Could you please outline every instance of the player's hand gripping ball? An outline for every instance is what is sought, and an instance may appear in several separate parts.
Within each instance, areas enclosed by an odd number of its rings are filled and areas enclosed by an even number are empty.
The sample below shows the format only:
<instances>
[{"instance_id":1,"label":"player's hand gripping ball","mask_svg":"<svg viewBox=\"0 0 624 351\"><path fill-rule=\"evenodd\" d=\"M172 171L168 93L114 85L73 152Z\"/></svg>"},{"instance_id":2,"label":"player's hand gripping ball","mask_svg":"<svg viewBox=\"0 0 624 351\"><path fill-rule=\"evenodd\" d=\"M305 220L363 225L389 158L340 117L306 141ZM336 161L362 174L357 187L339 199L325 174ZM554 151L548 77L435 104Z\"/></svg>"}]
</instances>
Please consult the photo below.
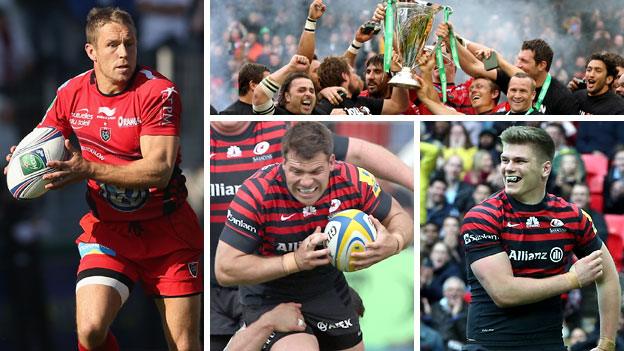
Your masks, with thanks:
<instances>
[{"instance_id":1,"label":"player's hand gripping ball","mask_svg":"<svg viewBox=\"0 0 624 351\"><path fill-rule=\"evenodd\" d=\"M347 209L339 212L333 215L325 228L324 233L328 235L328 239L326 245L329 249L329 255L332 263L339 271L349 272L354 270L351 261L351 253L356 252L364 252L366 249L366 243L376 240L376 230L369 217L366 213L356 209Z\"/></svg>"},{"instance_id":2,"label":"player's hand gripping ball","mask_svg":"<svg viewBox=\"0 0 624 351\"><path fill-rule=\"evenodd\" d=\"M48 181L42 179L43 175L50 173L56 170L47 166L48 161L64 160L66 156L66 152L63 134L58 130L54 128L42 127L44 128L36 128L21 140L12 155L9 163L7 167L7 186L12 195L17 199L30 199L38 197L44 194L48 190L44 188Z\"/></svg>"}]
</instances>

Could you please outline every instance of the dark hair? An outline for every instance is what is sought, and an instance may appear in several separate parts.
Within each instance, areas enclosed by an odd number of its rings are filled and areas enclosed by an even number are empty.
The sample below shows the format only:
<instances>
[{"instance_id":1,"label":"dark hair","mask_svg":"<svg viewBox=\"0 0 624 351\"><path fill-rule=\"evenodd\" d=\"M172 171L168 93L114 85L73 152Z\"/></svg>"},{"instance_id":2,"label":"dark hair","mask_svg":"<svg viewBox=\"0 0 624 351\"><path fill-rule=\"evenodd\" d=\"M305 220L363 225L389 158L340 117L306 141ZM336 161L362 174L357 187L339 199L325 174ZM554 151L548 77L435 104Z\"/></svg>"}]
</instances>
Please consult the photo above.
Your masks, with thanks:
<instances>
[{"instance_id":1,"label":"dark hair","mask_svg":"<svg viewBox=\"0 0 624 351\"><path fill-rule=\"evenodd\" d=\"M506 129L501 133L500 137L504 145L505 144L525 145L528 144L532 146L534 150L538 151L539 155L538 156L543 160L552 161L554 157L555 147L553 140L546 131L540 128L523 126L513 126Z\"/></svg>"},{"instance_id":2,"label":"dark hair","mask_svg":"<svg viewBox=\"0 0 624 351\"><path fill-rule=\"evenodd\" d=\"M136 28L133 19L129 13L117 7L94 7L89 12L87 16L85 30L87 43L95 45L97 37L96 32L99 28L111 22L121 24L127 27L136 35Z\"/></svg>"},{"instance_id":3,"label":"dark hair","mask_svg":"<svg viewBox=\"0 0 624 351\"><path fill-rule=\"evenodd\" d=\"M617 75L617 70L615 62L613 56L603 52L599 53L593 53L589 58L586 63L586 69L591 61L596 60L601 61L606 65L607 76L612 76L614 80Z\"/></svg>"},{"instance_id":4,"label":"dark hair","mask_svg":"<svg viewBox=\"0 0 624 351\"><path fill-rule=\"evenodd\" d=\"M287 131L282 140L282 154L285 160L288 156L288 153L292 151L304 159L308 160L314 158L320 151L329 157L333 152L333 136L331 132L326 126L321 123L312 121L305 121L303 122L298 122Z\"/></svg>"},{"instance_id":5,"label":"dark hair","mask_svg":"<svg viewBox=\"0 0 624 351\"><path fill-rule=\"evenodd\" d=\"M384 55L383 54L379 54L372 56L367 60L364 67L368 67L370 65L379 66L383 67L384 61Z\"/></svg>"},{"instance_id":6,"label":"dark hair","mask_svg":"<svg viewBox=\"0 0 624 351\"><path fill-rule=\"evenodd\" d=\"M345 80L342 76L343 73L350 74L350 68L344 57L330 56L324 59L320 65L317 72L319 79L319 84L321 89L329 87L340 86Z\"/></svg>"},{"instance_id":7,"label":"dark hair","mask_svg":"<svg viewBox=\"0 0 624 351\"><path fill-rule=\"evenodd\" d=\"M618 68L616 67L623 67L624 69L624 57L616 53L612 52L605 52L604 55L608 57L614 62L616 69Z\"/></svg>"},{"instance_id":8,"label":"dark hair","mask_svg":"<svg viewBox=\"0 0 624 351\"><path fill-rule=\"evenodd\" d=\"M442 182L445 186L445 188L448 188L448 183L443 177L437 176L430 180L429 187L431 187L432 186L434 182Z\"/></svg>"},{"instance_id":9,"label":"dark hair","mask_svg":"<svg viewBox=\"0 0 624 351\"><path fill-rule=\"evenodd\" d=\"M310 80L314 84L313 80L307 73L303 72L293 72L288 75L285 80L278 94L277 102L279 106L284 107L286 102L285 101L285 93L289 91L291 83L296 79L300 78L304 78ZM315 89L316 90L316 86Z\"/></svg>"},{"instance_id":10,"label":"dark hair","mask_svg":"<svg viewBox=\"0 0 624 351\"><path fill-rule=\"evenodd\" d=\"M247 94L250 90L249 83L252 82L259 84L262 80L265 72L271 72L266 66L260 64L254 63L245 63L240 69L238 75L238 92L239 96L243 96Z\"/></svg>"},{"instance_id":11,"label":"dark hair","mask_svg":"<svg viewBox=\"0 0 624 351\"><path fill-rule=\"evenodd\" d=\"M532 50L534 53L534 59L537 64L544 60L547 64L546 69L547 73L550 69L553 59L553 51L551 47L544 40L540 39L535 39L529 40L523 42L521 49L524 50Z\"/></svg>"}]
</instances>

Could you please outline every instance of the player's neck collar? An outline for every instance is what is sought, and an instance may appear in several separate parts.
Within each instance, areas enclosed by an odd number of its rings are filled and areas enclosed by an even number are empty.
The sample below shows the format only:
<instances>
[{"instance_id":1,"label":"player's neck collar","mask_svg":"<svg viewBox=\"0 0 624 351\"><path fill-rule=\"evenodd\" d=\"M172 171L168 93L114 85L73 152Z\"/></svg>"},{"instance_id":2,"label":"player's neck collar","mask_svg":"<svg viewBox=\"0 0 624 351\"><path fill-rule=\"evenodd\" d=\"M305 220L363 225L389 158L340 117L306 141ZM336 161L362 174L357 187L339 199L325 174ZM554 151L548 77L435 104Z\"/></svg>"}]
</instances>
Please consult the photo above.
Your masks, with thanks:
<instances>
[{"instance_id":1,"label":"player's neck collar","mask_svg":"<svg viewBox=\"0 0 624 351\"><path fill-rule=\"evenodd\" d=\"M513 198L512 196L505 193L505 195L509 201L511 205L515 210L531 212L534 211L538 211L546 208L546 202L547 197L546 193L544 197L539 203L531 205L523 203Z\"/></svg>"}]
</instances>

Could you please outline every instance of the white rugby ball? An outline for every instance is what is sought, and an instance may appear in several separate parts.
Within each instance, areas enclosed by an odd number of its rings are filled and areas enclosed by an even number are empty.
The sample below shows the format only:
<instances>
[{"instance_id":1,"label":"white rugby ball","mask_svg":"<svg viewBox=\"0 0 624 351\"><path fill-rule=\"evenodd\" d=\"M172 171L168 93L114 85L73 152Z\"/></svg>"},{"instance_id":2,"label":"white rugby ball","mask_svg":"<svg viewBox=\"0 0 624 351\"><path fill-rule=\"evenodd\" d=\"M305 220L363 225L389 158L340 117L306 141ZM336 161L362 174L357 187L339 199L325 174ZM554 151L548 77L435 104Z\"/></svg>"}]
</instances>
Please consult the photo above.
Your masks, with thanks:
<instances>
[{"instance_id":1,"label":"white rugby ball","mask_svg":"<svg viewBox=\"0 0 624 351\"><path fill-rule=\"evenodd\" d=\"M350 272L354 270L351 260L351 253L356 252L364 252L366 249L366 243L376 240L376 230L368 215L360 210L354 209L349 209L338 212L331 217L324 231L329 236L326 245L329 249L329 255L332 263L339 271Z\"/></svg>"},{"instance_id":2,"label":"white rugby ball","mask_svg":"<svg viewBox=\"0 0 624 351\"><path fill-rule=\"evenodd\" d=\"M49 182L42 179L42 175L56 171L46 165L48 161L65 159L66 152L63 135L58 129L47 127L36 128L21 140L13 153L10 161L7 167L7 186L12 195L17 199L30 199L38 197L42 195L48 190L43 187Z\"/></svg>"}]
</instances>

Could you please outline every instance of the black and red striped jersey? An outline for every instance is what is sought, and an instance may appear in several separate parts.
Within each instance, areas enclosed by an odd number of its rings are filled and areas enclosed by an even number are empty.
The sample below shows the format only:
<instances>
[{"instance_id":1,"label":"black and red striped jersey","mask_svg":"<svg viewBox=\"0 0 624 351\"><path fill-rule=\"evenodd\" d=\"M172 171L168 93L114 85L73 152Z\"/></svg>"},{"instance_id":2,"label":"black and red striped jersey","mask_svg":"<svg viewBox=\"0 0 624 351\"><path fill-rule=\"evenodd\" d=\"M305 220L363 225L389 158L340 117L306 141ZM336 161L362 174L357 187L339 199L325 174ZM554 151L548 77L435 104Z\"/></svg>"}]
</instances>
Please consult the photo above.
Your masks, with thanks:
<instances>
[{"instance_id":1,"label":"black and red striped jersey","mask_svg":"<svg viewBox=\"0 0 624 351\"><path fill-rule=\"evenodd\" d=\"M211 254L211 284L217 284L214 274L214 255L226 218L227 209L237 190L243 182L261 168L270 164L282 162L281 147L282 139L288 128L288 123L281 121L270 121L268 122L251 122L245 131L237 135L223 135L211 127L210 132L210 232ZM342 160L346 157L348 145L348 137L334 135L334 153L337 159Z\"/></svg>"},{"instance_id":2,"label":"black and red striped jersey","mask_svg":"<svg viewBox=\"0 0 624 351\"><path fill-rule=\"evenodd\" d=\"M471 209L464 218L462 229L462 235L467 261L468 281L472 295L468 318L467 338L476 340L479 344L504 346L507 342L511 345L562 344L561 324L563 319L561 298L557 296L532 304L508 308L498 308L473 273L470 266L474 262L482 258L506 251L510 260L514 276L536 278L543 278L567 272L573 260L573 254L583 257L601 248L602 243L598 237L590 217L575 205L548 193L541 203L534 205L527 205L519 202L501 191Z\"/></svg>"},{"instance_id":3,"label":"black and red striped jersey","mask_svg":"<svg viewBox=\"0 0 624 351\"><path fill-rule=\"evenodd\" d=\"M318 227L325 228L330 214L347 209L359 209L374 216L381 221L388 215L391 205L391 197L381 189L374 176L364 169L347 163L338 161L330 174L328 187L319 200L312 205L305 205L296 200L289 192L281 163L266 167L244 182L231 203L227 213L227 222L219 239L245 253L266 256L282 255L296 250L299 244ZM254 303L267 296L274 296L277 300L298 301L313 296L337 284L344 284L344 276L330 264L312 270L297 273L259 285L240 287L244 303Z\"/></svg>"}]
</instances>

